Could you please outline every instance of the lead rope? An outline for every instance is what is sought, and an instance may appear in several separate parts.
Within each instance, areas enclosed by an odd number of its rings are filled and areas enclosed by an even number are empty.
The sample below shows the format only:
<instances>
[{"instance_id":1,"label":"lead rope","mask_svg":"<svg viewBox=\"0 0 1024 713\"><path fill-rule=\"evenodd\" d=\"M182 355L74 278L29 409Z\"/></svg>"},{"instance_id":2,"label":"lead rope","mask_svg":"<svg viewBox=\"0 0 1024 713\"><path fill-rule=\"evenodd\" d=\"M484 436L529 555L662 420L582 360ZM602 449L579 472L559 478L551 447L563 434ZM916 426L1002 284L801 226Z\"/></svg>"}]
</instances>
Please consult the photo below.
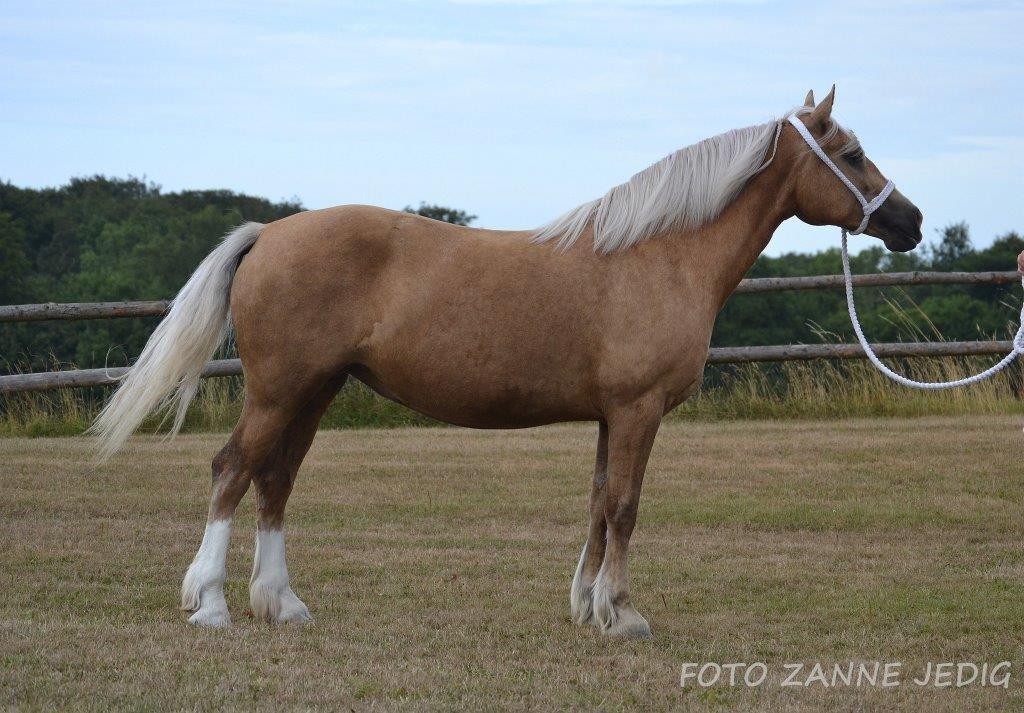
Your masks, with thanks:
<instances>
[{"instance_id":1,"label":"lead rope","mask_svg":"<svg viewBox=\"0 0 1024 713\"><path fill-rule=\"evenodd\" d=\"M842 229L842 261L845 283L846 298L850 320L858 340L872 364L887 377L905 386L927 390L938 390L969 385L983 380L995 375L1015 360L1024 350L1024 305L1021 306L1020 325L1013 339L1013 348L1002 360L985 371L962 379L943 382L921 382L910 379L889 369L874 353L864 334L859 321L854 301L852 277L848 251L848 238L846 229ZM1024 286L1024 277L1021 284Z\"/></svg>"},{"instance_id":2,"label":"lead rope","mask_svg":"<svg viewBox=\"0 0 1024 713\"><path fill-rule=\"evenodd\" d=\"M848 311L852 325L859 342L872 364L887 377L905 386L927 390L937 390L969 385L991 377L1001 371L1024 352L1024 303L1022 305L1018 329L1013 339L1011 351L999 362L983 372L958 380L942 382L917 382L891 370L877 357L867 340L860 325L854 301L852 278L849 261L848 246L848 231L841 227L841 254ZM851 232L856 235L862 233L866 229L872 213L879 208L894 190L894 183L890 180L874 199L868 202L855 184L838 168L796 114L788 116L788 121L797 131L811 149L854 195L862 207L863 217L858 227ZM781 127L781 121L774 140L777 144Z\"/></svg>"}]
</instances>

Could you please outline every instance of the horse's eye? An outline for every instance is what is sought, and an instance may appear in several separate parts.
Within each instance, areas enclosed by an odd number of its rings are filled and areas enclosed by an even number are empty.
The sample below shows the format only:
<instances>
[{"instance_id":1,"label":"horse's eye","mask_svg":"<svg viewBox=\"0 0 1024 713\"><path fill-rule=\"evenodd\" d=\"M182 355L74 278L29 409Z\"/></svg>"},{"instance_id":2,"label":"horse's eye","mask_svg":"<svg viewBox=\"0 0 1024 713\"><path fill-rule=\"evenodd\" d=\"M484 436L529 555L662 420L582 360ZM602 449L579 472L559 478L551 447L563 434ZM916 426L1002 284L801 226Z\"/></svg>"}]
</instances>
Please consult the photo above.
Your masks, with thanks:
<instances>
[{"instance_id":1,"label":"horse's eye","mask_svg":"<svg viewBox=\"0 0 1024 713\"><path fill-rule=\"evenodd\" d=\"M857 150L849 154L844 155L844 157L852 166L857 167L862 166L864 159L864 152L861 150Z\"/></svg>"}]
</instances>

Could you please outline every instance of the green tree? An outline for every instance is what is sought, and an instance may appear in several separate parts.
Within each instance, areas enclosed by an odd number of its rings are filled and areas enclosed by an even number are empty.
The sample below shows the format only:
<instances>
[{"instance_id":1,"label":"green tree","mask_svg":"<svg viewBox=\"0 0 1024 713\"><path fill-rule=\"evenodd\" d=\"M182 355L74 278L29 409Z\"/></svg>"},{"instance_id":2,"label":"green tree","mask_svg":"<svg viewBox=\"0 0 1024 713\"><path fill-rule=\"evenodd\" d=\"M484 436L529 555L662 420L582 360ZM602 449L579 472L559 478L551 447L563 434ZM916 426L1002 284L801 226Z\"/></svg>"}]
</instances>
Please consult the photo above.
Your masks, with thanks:
<instances>
[{"instance_id":1,"label":"green tree","mask_svg":"<svg viewBox=\"0 0 1024 713\"><path fill-rule=\"evenodd\" d=\"M478 217L464 211L443 206L421 202L419 208L414 208L407 206L403 209L404 212L416 214L439 221L465 226L469 225Z\"/></svg>"},{"instance_id":2,"label":"green tree","mask_svg":"<svg viewBox=\"0 0 1024 713\"><path fill-rule=\"evenodd\" d=\"M52 301L91 301L157 299L172 297L221 237L244 219L268 223L303 210L297 199L278 203L226 191L190 191L164 194L158 185L135 178L122 179L96 176L73 179L59 188L25 189L0 181L0 304ZM75 322L46 322L0 325L0 361L25 370L51 367L51 356L62 362L74 362L84 368L124 362L138 353L154 326L156 319L124 319Z\"/></svg>"},{"instance_id":3,"label":"green tree","mask_svg":"<svg viewBox=\"0 0 1024 713\"><path fill-rule=\"evenodd\" d=\"M940 231L940 241L931 248L932 258L932 267L939 270L947 270L974 251L969 231L969 225L962 221L948 225Z\"/></svg>"},{"instance_id":4,"label":"green tree","mask_svg":"<svg viewBox=\"0 0 1024 713\"><path fill-rule=\"evenodd\" d=\"M14 303L24 298L29 274L29 262L25 253L25 230L9 213L0 212L0 304Z\"/></svg>"}]
</instances>

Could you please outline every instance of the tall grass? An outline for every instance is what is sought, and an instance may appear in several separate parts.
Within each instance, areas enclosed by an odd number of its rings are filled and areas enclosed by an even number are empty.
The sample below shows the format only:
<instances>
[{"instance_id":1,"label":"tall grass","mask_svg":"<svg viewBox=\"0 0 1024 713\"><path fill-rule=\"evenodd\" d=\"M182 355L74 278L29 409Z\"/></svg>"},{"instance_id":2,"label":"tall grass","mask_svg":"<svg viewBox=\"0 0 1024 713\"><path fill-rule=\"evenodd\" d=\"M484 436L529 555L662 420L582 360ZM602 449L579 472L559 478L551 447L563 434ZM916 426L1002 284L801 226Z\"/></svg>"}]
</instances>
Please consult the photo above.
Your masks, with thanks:
<instances>
[{"instance_id":1,"label":"tall grass","mask_svg":"<svg viewBox=\"0 0 1024 713\"><path fill-rule=\"evenodd\" d=\"M824 419L828 418L970 414L1024 413L1020 390L1022 371L1016 363L997 376L969 387L935 391L911 389L890 381L865 360L769 363L751 364L721 369L714 385L705 386L699 394L672 412L674 418L716 419L805 418ZM895 368L912 379L931 382L955 380L987 368L993 360L977 357L940 357L902 360Z\"/></svg>"},{"instance_id":2,"label":"tall grass","mask_svg":"<svg viewBox=\"0 0 1024 713\"><path fill-rule=\"evenodd\" d=\"M45 392L11 394L0 398L0 437L23 436L31 437L81 435L98 413L108 389L67 389ZM396 427L438 424L432 420L379 396L360 383L351 380L323 417L321 426L327 428ZM199 393L190 406L183 432L228 431L233 428L241 412L244 399L244 386L241 377L204 379ZM152 416L142 425L141 432L158 432L164 423L162 416Z\"/></svg>"},{"instance_id":3,"label":"tall grass","mask_svg":"<svg viewBox=\"0 0 1024 713\"><path fill-rule=\"evenodd\" d=\"M709 370L712 376L698 395L675 410L672 415L678 418L716 419L773 418L828 418L973 414L1024 413L1021 362L1016 362L995 377L971 386L937 391L913 389L896 384L876 370L866 359L844 360L792 361L772 364L750 364ZM954 381L984 370L996 361L997 357L937 357L888 360L895 370L912 379L923 382ZM937 326L903 288L882 296L887 309L879 313L905 341L946 341ZM816 327L815 332L823 343L841 343L846 340L840 335ZM1015 324L1006 326L1011 335L1017 329Z\"/></svg>"},{"instance_id":4,"label":"tall grass","mask_svg":"<svg viewBox=\"0 0 1024 713\"><path fill-rule=\"evenodd\" d=\"M1021 389L1023 371L1016 363L997 377L969 387L936 392L915 391L890 382L864 360L793 362L710 368L703 391L673 411L670 418L704 420L825 418L1024 413ZM56 436L81 434L101 407L104 389L66 390L38 393L12 394L0 400L0 436ZM379 396L360 383L350 380L321 421L324 428L352 428L439 425L434 421ZM241 377L206 379L189 412L185 431L229 431L238 419L245 395ZM904 359L897 367L911 378L926 381L942 381L960 378L992 364L991 357ZM143 431L157 432L162 420L156 416L144 423Z\"/></svg>"}]
</instances>

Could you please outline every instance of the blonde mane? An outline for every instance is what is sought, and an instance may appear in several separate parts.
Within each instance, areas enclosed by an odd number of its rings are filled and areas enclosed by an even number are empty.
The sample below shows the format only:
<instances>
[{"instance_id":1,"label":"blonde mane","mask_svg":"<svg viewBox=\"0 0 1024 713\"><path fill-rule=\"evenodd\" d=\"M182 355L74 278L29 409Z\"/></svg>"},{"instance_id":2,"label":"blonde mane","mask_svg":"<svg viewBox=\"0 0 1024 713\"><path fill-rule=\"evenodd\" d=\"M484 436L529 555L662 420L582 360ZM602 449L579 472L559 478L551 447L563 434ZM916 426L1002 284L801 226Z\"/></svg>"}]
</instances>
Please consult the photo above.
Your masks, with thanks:
<instances>
[{"instance_id":1,"label":"blonde mane","mask_svg":"<svg viewBox=\"0 0 1024 713\"><path fill-rule=\"evenodd\" d=\"M593 225L595 252L606 253L623 250L668 229L693 229L714 220L739 194L749 180L768 165L774 156L773 148L782 122L790 115L808 113L810 108L799 107L777 120L754 126L732 130L678 150L611 189L602 197L578 206L537 231L531 239L537 243L555 241L560 250L569 247L584 233L588 225ZM827 140L842 129L833 121L823 140ZM848 132L850 142L844 151L857 140Z\"/></svg>"}]
</instances>

